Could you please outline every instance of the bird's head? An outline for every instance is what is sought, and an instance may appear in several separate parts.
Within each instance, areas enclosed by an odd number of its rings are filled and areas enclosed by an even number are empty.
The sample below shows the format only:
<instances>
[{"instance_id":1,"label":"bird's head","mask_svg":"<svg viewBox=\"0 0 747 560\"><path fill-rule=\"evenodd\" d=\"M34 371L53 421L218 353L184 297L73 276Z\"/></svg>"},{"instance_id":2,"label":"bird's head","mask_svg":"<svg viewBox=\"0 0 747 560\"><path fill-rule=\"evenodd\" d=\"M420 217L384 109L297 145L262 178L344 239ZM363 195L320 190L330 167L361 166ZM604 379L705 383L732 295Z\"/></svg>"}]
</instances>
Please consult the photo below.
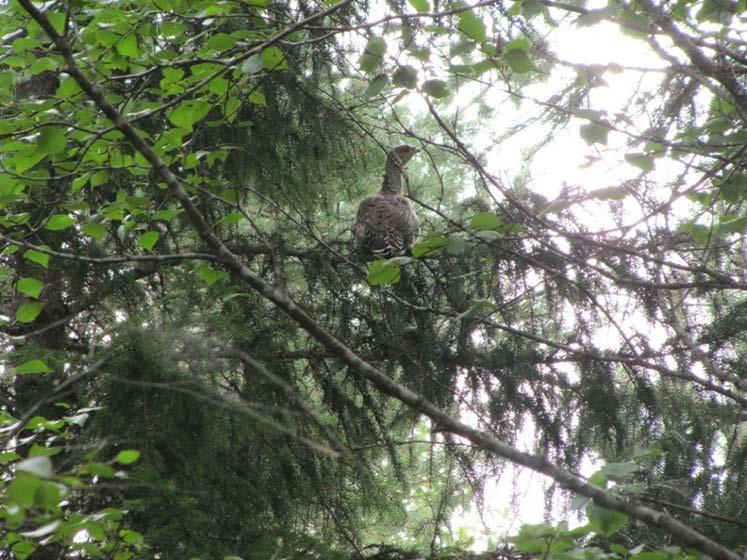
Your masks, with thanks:
<instances>
[{"instance_id":1,"label":"bird's head","mask_svg":"<svg viewBox=\"0 0 747 560\"><path fill-rule=\"evenodd\" d=\"M407 145L400 145L390 150L389 155L393 160L398 162L402 165L405 165L419 150L413 146Z\"/></svg>"}]
</instances>

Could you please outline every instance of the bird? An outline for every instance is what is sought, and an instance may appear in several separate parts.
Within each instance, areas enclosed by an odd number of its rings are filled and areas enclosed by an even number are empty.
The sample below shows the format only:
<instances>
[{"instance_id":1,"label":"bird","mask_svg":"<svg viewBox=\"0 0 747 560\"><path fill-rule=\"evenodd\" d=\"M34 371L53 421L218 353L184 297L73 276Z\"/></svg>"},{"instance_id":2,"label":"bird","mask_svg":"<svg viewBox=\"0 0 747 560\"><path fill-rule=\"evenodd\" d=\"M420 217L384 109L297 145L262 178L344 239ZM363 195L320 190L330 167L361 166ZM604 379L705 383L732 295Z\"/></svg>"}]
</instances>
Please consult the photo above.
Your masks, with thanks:
<instances>
[{"instance_id":1,"label":"bird","mask_svg":"<svg viewBox=\"0 0 747 560\"><path fill-rule=\"evenodd\" d=\"M391 258L405 254L412 246L419 231L419 224L411 200L401 195L403 168L419 150L411 145L401 145L391 149L388 153L382 187L379 192L363 199L359 205L353 226L353 232L360 255L368 259Z\"/></svg>"}]
</instances>

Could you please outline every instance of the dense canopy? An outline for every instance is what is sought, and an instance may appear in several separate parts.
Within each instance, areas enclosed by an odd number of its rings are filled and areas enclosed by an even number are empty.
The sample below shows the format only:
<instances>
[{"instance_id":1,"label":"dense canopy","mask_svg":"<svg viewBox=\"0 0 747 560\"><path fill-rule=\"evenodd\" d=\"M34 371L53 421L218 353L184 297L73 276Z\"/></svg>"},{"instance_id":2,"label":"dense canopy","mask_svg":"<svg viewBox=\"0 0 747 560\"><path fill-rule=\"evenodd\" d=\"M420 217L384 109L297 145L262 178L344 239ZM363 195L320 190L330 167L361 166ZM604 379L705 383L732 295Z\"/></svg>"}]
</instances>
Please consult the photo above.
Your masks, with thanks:
<instances>
[{"instance_id":1,"label":"dense canopy","mask_svg":"<svg viewBox=\"0 0 747 560\"><path fill-rule=\"evenodd\" d=\"M0 371L0 558L253 558L379 558L540 555L560 559L671 560L701 557L736 560L747 554L747 211L747 58L747 4L742 0L479 1L131 0L12 1L0 3L0 339L4 356ZM359 202L380 188L388 150L403 143L419 149L400 185L421 221L419 236L406 254L369 262L357 253L351 229ZM531 518L533 525L513 526L505 520ZM537 474L528 491L524 468Z\"/></svg>"}]
</instances>

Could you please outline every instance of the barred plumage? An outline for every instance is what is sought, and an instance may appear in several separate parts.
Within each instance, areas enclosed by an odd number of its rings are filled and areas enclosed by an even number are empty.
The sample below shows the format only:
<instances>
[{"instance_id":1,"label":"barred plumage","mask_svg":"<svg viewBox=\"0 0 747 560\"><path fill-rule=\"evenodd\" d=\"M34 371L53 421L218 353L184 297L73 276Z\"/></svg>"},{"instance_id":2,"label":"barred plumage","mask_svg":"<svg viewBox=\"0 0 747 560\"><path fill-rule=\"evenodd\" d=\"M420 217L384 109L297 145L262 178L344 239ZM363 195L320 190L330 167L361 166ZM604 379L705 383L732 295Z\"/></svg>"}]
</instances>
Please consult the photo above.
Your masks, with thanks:
<instances>
[{"instance_id":1,"label":"barred plumage","mask_svg":"<svg viewBox=\"0 0 747 560\"><path fill-rule=\"evenodd\" d=\"M389 150L381 191L364 199L359 206L353 227L353 232L358 244L359 253L368 258L389 258L404 254L412 245L419 232L419 224L410 200L401 195L401 179L404 166L418 150L412 146L402 145Z\"/></svg>"}]
</instances>

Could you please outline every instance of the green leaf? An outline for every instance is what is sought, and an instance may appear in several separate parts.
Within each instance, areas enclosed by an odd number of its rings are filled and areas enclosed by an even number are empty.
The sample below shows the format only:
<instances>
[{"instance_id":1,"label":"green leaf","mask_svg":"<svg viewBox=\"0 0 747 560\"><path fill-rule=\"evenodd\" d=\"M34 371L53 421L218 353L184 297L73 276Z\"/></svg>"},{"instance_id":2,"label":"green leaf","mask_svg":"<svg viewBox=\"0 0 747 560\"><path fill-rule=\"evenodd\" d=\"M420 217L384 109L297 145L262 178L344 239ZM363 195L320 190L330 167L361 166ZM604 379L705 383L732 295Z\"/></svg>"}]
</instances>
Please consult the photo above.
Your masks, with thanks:
<instances>
[{"instance_id":1,"label":"green leaf","mask_svg":"<svg viewBox=\"0 0 747 560\"><path fill-rule=\"evenodd\" d=\"M33 249L30 249L23 253L23 258L29 260L38 264L47 269L50 255Z\"/></svg>"},{"instance_id":2,"label":"green leaf","mask_svg":"<svg viewBox=\"0 0 747 560\"><path fill-rule=\"evenodd\" d=\"M104 184L108 181L109 175L107 170L100 170L92 174L90 178L90 183L91 187L95 187L100 186Z\"/></svg>"},{"instance_id":3,"label":"green leaf","mask_svg":"<svg viewBox=\"0 0 747 560\"><path fill-rule=\"evenodd\" d=\"M66 18L66 15L64 11L49 11L45 13L47 17L54 28L59 34L64 34Z\"/></svg>"},{"instance_id":4,"label":"green leaf","mask_svg":"<svg viewBox=\"0 0 747 560\"><path fill-rule=\"evenodd\" d=\"M475 236L483 241L490 242L502 239L504 236L504 234L498 231L494 230L480 230L475 233Z\"/></svg>"},{"instance_id":5,"label":"green leaf","mask_svg":"<svg viewBox=\"0 0 747 560\"><path fill-rule=\"evenodd\" d=\"M248 95L249 102L259 105L263 106L267 106L266 98L264 94L258 91L254 91Z\"/></svg>"},{"instance_id":6,"label":"green leaf","mask_svg":"<svg viewBox=\"0 0 747 560\"><path fill-rule=\"evenodd\" d=\"M650 458L657 459L665 455L665 452L658 448L642 448L634 451L633 455L633 459L637 461Z\"/></svg>"},{"instance_id":7,"label":"green leaf","mask_svg":"<svg viewBox=\"0 0 747 560\"><path fill-rule=\"evenodd\" d=\"M588 479L590 484L597 486L601 488L606 488L608 485L608 480L605 474L600 470L592 474Z\"/></svg>"},{"instance_id":8,"label":"green leaf","mask_svg":"<svg viewBox=\"0 0 747 560\"><path fill-rule=\"evenodd\" d=\"M241 100L235 97L230 97L227 101L224 106L223 114L229 122L233 122L235 119L242 104Z\"/></svg>"},{"instance_id":9,"label":"green leaf","mask_svg":"<svg viewBox=\"0 0 747 560\"><path fill-rule=\"evenodd\" d=\"M42 128L37 141L37 145L40 151L46 154L51 155L57 154L63 152L66 147L66 140L65 135L61 127L51 126Z\"/></svg>"},{"instance_id":10,"label":"green leaf","mask_svg":"<svg viewBox=\"0 0 747 560\"><path fill-rule=\"evenodd\" d=\"M192 129L193 124L205 117L209 113L212 106L208 101L202 100L192 100L183 102L170 112L168 117L170 122L179 128Z\"/></svg>"},{"instance_id":11,"label":"green leaf","mask_svg":"<svg viewBox=\"0 0 747 560\"><path fill-rule=\"evenodd\" d=\"M44 286L43 282L35 278L28 277L24 277L19 279L16 286L19 291L37 300Z\"/></svg>"},{"instance_id":12,"label":"green leaf","mask_svg":"<svg viewBox=\"0 0 747 560\"><path fill-rule=\"evenodd\" d=\"M0 464L20 459L21 456L17 453L13 451L9 451L7 452L0 452Z\"/></svg>"},{"instance_id":13,"label":"green leaf","mask_svg":"<svg viewBox=\"0 0 747 560\"><path fill-rule=\"evenodd\" d=\"M637 471L640 467L634 462L626 462L624 463L609 463L603 466L600 470L607 479L619 482L624 480L631 474Z\"/></svg>"},{"instance_id":14,"label":"green leaf","mask_svg":"<svg viewBox=\"0 0 747 560\"><path fill-rule=\"evenodd\" d=\"M385 88L389 81L388 77L384 74L378 74L370 81L366 90L364 91L363 96L366 100L377 95Z\"/></svg>"},{"instance_id":15,"label":"green leaf","mask_svg":"<svg viewBox=\"0 0 747 560\"><path fill-rule=\"evenodd\" d=\"M509 542L513 543L519 552L530 554L547 552L547 541L555 539L558 535L556 529L548 525L541 524L535 525L525 524L520 527L519 534L505 539Z\"/></svg>"},{"instance_id":16,"label":"green leaf","mask_svg":"<svg viewBox=\"0 0 747 560\"><path fill-rule=\"evenodd\" d=\"M272 70L279 70L286 69L288 65L283 52L277 47L272 46L263 50L261 54L264 65L264 68Z\"/></svg>"},{"instance_id":17,"label":"green leaf","mask_svg":"<svg viewBox=\"0 0 747 560\"><path fill-rule=\"evenodd\" d=\"M487 212L480 212L474 215L470 223L470 228L477 230L494 230L501 226L502 222L496 214Z\"/></svg>"},{"instance_id":18,"label":"green leaf","mask_svg":"<svg viewBox=\"0 0 747 560\"><path fill-rule=\"evenodd\" d=\"M672 560L673 555L668 552L664 549L659 550L645 551L637 553L633 558L636 560ZM689 555L684 558L692 558Z\"/></svg>"},{"instance_id":19,"label":"green leaf","mask_svg":"<svg viewBox=\"0 0 747 560\"><path fill-rule=\"evenodd\" d=\"M49 58L42 58L37 60L31 65L30 72L31 74L36 75L49 70L55 69L57 66L55 59Z\"/></svg>"},{"instance_id":20,"label":"green leaf","mask_svg":"<svg viewBox=\"0 0 747 560\"><path fill-rule=\"evenodd\" d=\"M161 34L165 37L175 37L184 35L188 29L183 25L173 21L164 21L161 26Z\"/></svg>"},{"instance_id":21,"label":"green leaf","mask_svg":"<svg viewBox=\"0 0 747 560\"><path fill-rule=\"evenodd\" d=\"M128 465L133 463L138 460L141 454L140 451L134 450L123 450L118 453L114 460L116 462L123 465Z\"/></svg>"},{"instance_id":22,"label":"green leaf","mask_svg":"<svg viewBox=\"0 0 747 560\"><path fill-rule=\"evenodd\" d=\"M486 300L479 300L473 302L468 310L460 314L459 317L463 319L479 317L486 315L490 312L495 310L499 307L494 302Z\"/></svg>"},{"instance_id":23,"label":"green leaf","mask_svg":"<svg viewBox=\"0 0 747 560\"><path fill-rule=\"evenodd\" d=\"M47 221L44 227L48 230L53 231L60 231L68 228L74 224L75 220L69 216L64 214L57 214L50 217Z\"/></svg>"},{"instance_id":24,"label":"green leaf","mask_svg":"<svg viewBox=\"0 0 747 560\"><path fill-rule=\"evenodd\" d=\"M34 475L41 478L48 478L52 476L53 472L52 462L49 457L43 456L36 456L22 461L16 465L16 470Z\"/></svg>"},{"instance_id":25,"label":"green leaf","mask_svg":"<svg viewBox=\"0 0 747 560\"><path fill-rule=\"evenodd\" d=\"M736 216L727 214L720 217L718 230L720 234L741 233L747 228L747 216Z\"/></svg>"},{"instance_id":26,"label":"green leaf","mask_svg":"<svg viewBox=\"0 0 747 560\"><path fill-rule=\"evenodd\" d=\"M122 40L117 43L115 48L119 54L125 57L132 58L136 58L138 55L138 51L137 38L132 31L130 34L123 37Z\"/></svg>"},{"instance_id":27,"label":"green leaf","mask_svg":"<svg viewBox=\"0 0 747 560\"><path fill-rule=\"evenodd\" d=\"M359 60L359 65L362 70L367 73L372 73L383 61L383 57L387 49L386 41L383 38L374 36L374 37L369 38L363 53Z\"/></svg>"},{"instance_id":28,"label":"green leaf","mask_svg":"<svg viewBox=\"0 0 747 560\"><path fill-rule=\"evenodd\" d=\"M417 12L421 13L430 12L430 6L428 0L408 0L409 3Z\"/></svg>"},{"instance_id":29,"label":"green leaf","mask_svg":"<svg viewBox=\"0 0 747 560\"><path fill-rule=\"evenodd\" d=\"M653 25L647 16L629 9L625 8L616 13L621 32L627 35L638 38L643 38L653 31Z\"/></svg>"},{"instance_id":30,"label":"green leaf","mask_svg":"<svg viewBox=\"0 0 747 560\"><path fill-rule=\"evenodd\" d=\"M538 0L523 0L521 3L521 12L527 19L531 19L531 18L544 12L545 6Z\"/></svg>"},{"instance_id":31,"label":"green leaf","mask_svg":"<svg viewBox=\"0 0 747 560\"><path fill-rule=\"evenodd\" d=\"M184 68L163 68L162 70L163 78L160 80L159 85L162 89L166 89L170 92L178 92L183 90L180 83L185 73ZM168 89L173 88L175 89Z\"/></svg>"},{"instance_id":32,"label":"green leaf","mask_svg":"<svg viewBox=\"0 0 747 560\"><path fill-rule=\"evenodd\" d=\"M436 79L424 81L422 88L423 92L435 98L441 98L446 97L450 94L447 85L445 81Z\"/></svg>"},{"instance_id":33,"label":"green leaf","mask_svg":"<svg viewBox=\"0 0 747 560\"><path fill-rule=\"evenodd\" d=\"M223 225L232 225L239 222L244 219L244 215L239 212L232 212L222 218L217 222Z\"/></svg>"},{"instance_id":34,"label":"green leaf","mask_svg":"<svg viewBox=\"0 0 747 560\"><path fill-rule=\"evenodd\" d=\"M625 154L624 157L627 162L634 166L639 168L644 172L648 172L654 169L655 164L653 156L647 155L640 153L636 152L636 153Z\"/></svg>"},{"instance_id":35,"label":"green leaf","mask_svg":"<svg viewBox=\"0 0 747 560\"><path fill-rule=\"evenodd\" d=\"M27 474L20 474L11 482L8 494L8 502L17 505L24 507L30 507L34 505L34 496L37 489L42 482L38 477Z\"/></svg>"},{"instance_id":36,"label":"green leaf","mask_svg":"<svg viewBox=\"0 0 747 560\"><path fill-rule=\"evenodd\" d=\"M386 266L402 266L413 262L413 258L406 256L400 256L396 257L393 257L385 260Z\"/></svg>"},{"instance_id":37,"label":"green leaf","mask_svg":"<svg viewBox=\"0 0 747 560\"><path fill-rule=\"evenodd\" d=\"M26 61L23 57L11 55L3 58L3 63L9 67L18 68L25 68L27 64Z\"/></svg>"},{"instance_id":38,"label":"green leaf","mask_svg":"<svg viewBox=\"0 0 747 560\"><path fill-rule=\"evenodd\" d=\"M411 89L415 88L417 84L417 69L409 65L398 67L392 76L392 81L395 86Z\"/></svg>"},{"instance_id":39,"label":"green leaf","mask_svg":"<svg viewBox=\"0 0 747 560\"><path fill-rule=\"evenodd\" d=\"M84 463L78 467L78 472L81 474L86 474L110 478L115 475L115 470L110 466L104 463L92 462L90 463Z\"/></svg>"},{"instance_id":40,"label":"green leaf","mask_svg":"<svg viewBox=\"0 0 747 560\"><path fill-rule=\"evenodd\" d=\"M106 235L107 231L104 225L99 223L85 223L82 229L85 234L98 240L103 239Z\"/></svg>"},{"instance_id":41,"label":"green leaf","mask_svg":"<svg viewBox=\"0 0 747 560\"><path fill-rule=\"evenodd\" d=\"M457 29L472 39L480 43L484 43L486 39L486 27L482 20L471 10L467 10L458 14L459 21Z\"/></svg>"},{"instance_id":42,"label":"green leaf","mask_svg":"<svg viewBox=\"0 0 747 560\"><path fill-rule=\"evenodd\" d=\"M130 544L142 542L144 538L141 534L134 531L124 529L120 532L123 542Z\"/></svg>"},{"instance_id":43,"label":"green leaf","mask_svg":"<svg viewBox=\"0 0 747 560\"><path fill-rule=\"evenodd\" d=\"M49 457L57 455L62 452L65 448L59 446L53 447L48 447L34 443L32 444L28 457L45 456Z\"/></svg>"},{"instance_id":44,"label":"green leaf","mask_svg":"<svg viewBox=\"0 0 747 560\"><path fill-rule=\"evenodd\" d=\"M700 10L696 13L695 17L698 22L708 21L725 25L729 24L733 15L732 10L730 5L722 0L704 0L701 4Z\"/></svg>"},{"instance_id":45,"label":"green leaf","mask_svg":"<svg viewBox=\"0 0 747 560\"><path fill-rule=\"evenodd\" d=\"M62 208L70 212L86 211L90 210L90 204L83 200L78 200L62 204Z\"/></svg>"},{"instance_id":46,"label":"green leaf","mask_svg":"<svg viewBox=\"0 0 747 560\"><path fill-rule=\"evenodd\" d=\"M26 302L20 305L15 315L15 319L22 323L31 323L38 317L44 305L42 302L36 301L31 302Z\"/></svg>"},{"instance_id":47,"label":"green leaf","mask_svg":"<svg viewBox=\"0 0 747 560\"><path fill-rule=\"evenodd\" d=\"M115 45L121 36L108 29L100 29L95 32L95 38L97 43L104 47L109 48Z\"/></svg>"},{"instance_id":48,"label":"green leaf","mask_svg":"<svg viewBox=\"0 0 747 560\"><path fill-rule=\"evenodd\" d=\"M609 536L615 533L627 523L628 517L626 514L605 508L597 505L593 502L589 502L586 507L586 512L590 525L595 532L604 536Z\"/></svg>"},{"instance_id":49,"label":"green leaf","mask_svg":"<svg viewBox=\"0 0 747 560\"><path fill-rule=\"evenodd\" d=\"M636 495L640 495L646 492L647 488L646 484L642 483L628 483L626 484L618 484L614 487L616 491L622 493Z\"/></svg>"},{"instance_id":50,"label":"green leaf","mask_svg":"<svg viewBox=\"0 0 747 560\"><path fill-rule=\"evenodd\" d=\"M156 212L153 216L153 220L159 220L168 222L175 217L177 212L172 209L161 210Z\"/></svg>"},{"instance_id":51,"label":"green leaf","mask_svg":"<svg viewBox=\"0 0 747 560\"><path fill-rule=\"evenodd\" d=\"M208 40L207 45L208 48L219 51L223 51L232 48L238 40L230 35L221 32L213 36Z\"/></svg>"},{"instance_id":52,"label":"green leaf","mask_svg":"<svg viewBox=\"0 0 747 560\"><path fill-rule=\"evenodd\" d=\"M572 538L577 538L584 537L590 534L592 531L591 527L587 524L570 530L566 533Z\"/></svg>"},{"instance_id":53,"label":"green leaf","mask_svg":"<svg viewBox=\"0 0 747 560\"><path fill-rule=\"evenodd\" d=\"M137 243L138 245L147 251L151 251L160 238L160 233L156 231L148 231L139 236Z\"/></svg>"},{"instance_id":54,"label":"green leaf","mask_svg":"<svg viewBox=\"0 0 747 560\"><path fill-rule=\"evenodd\" d=\"M197 267L197 273L208 286L211 286L228 275L224 272L219 270L214 269L208 265L202 264Z\"/></svg>"},{"instance_id":55,"label":"green leaf","mask_svg":"<svg viewBox=\"0 0 747 560\"><path fill-rule=\"evenodd\" d=\"M432 52L430 48L426 47L414 47L410 49L410 54L415 58L421 61L426 63L430 61L430 59Z\"/></svg>"},{"instance_id":56,"label":"green leaf","mask_svg":"<svg viewBox=\"0 0 747 560\"><path fill-rule=\"evenodd\" d=\"M515 235L520 233L524 233L528 230L525 225L517 223L503 223L499 229L498 227L498 232L504 236Z\"/></svg>"},{"instance_id":57,"label":"green leaf","mask_svg":"<svg viewBox=\"0 0 747 560\"><path fill-rule=\"evenodd\" d=\"M56 92L56 96L68 100L73 98L82 92L82 91L77 83L74 78L67 77L61 81L61 83Z\"/></svg>"},{"instance_id":58,"label":"green leaf","mask_svg":"<svg viewBox=\"0 0 747 560\"><path fill-rule=\"evenodd\" d=\"M604 125L594 123L591 123L580 126L580 135L585 142L590 145L596 143L606 145L608 135L610 128Z\"/></svg>"},{"instance_id":59,"label":"green leaf","mask_svg":"<svg viewBox=\"0 0 747 560\"><path fill-rule=\"evenodd\" d=\"M217 95L223 95L227 92L229 83L225 78L216 78L211 80L208 86L208 90Z\"/></svg>"},{"instance_id":60,"label":"green leaf","mask_svg":"<svg viewBox=\"0 0 747 560\"><path fill-rule=\"evenodd\" d=\"M237 203L239 201L239 197L238 192L234 189L224 189L220 194L221 198L225 200L233 203Z\"/></svg>"},{"instance_id":61,"label":"green leaf","mask_svg":"<svg viewBox=\"0 0 747 560\"><path fill-rule=\"evenodd\" d=\"M467 247L466 241L461 237L457 235L453 234L449 234L447 239L446 249L446 253L450 255L458 255L462 254L466 251Z\"/></svg>"},{"instance_id":62,"label":"green leaf","mask_svg":"<svg viewBox=\"0 0 747 560\"><path fill-rule=\"evenodd\" d=\"M18 152L12 160L14 164L16 172L20 174L30 169L45 157L47 154L36 146Z\"/></svg>"},{"instance_id":63,"label":"green leaf","mask_svg":"<svg viewBox=\"0 0 747 560\"><path fill-rule=\"evenodd\" d=\"M530 44L529 40L525 37L520 37L507 42L506 42L504 46L504 51L519 50L523 51L528 53L530 48Z\"/></svg>"},{"instance_id":64,"label":"green leaf","mask_svg":"<svg viewBox=\"0 0 747 560\"><path fill-rule=\"evenodd\" d=\"M427 238L423 241L416 244L412 247L412 253L414 257L419 257L432 254L438 252L447 245L448 240L446 235L438 233Z\"/></svg>"},{"instance_id":65,"label":"green leaf","mask_svg":"<svg viewBox=\"0 0 747 560\"><path fill-rule=\"evenodd\" d=\"M121 509L109 507L104 509L99 512L102 515L103 519L114 521L120 521L124 516L126 512Z\"/></svg>"},{"instance_id":66,"label":"green leaf","mask_svg":"<svg viewBox=\"0 0 747 560\"><path fill-rule=\"evenodd\" d=\"M41 373L47 373L53 371L43 361L38 359L34 359L23 363L15 368L16 374L21 375Z\"/></svg>"},{"instance_id":67,"label":"green leaf","mask_svg":"<svg viewBox=\"0 0 747 560\"><path fill-rule=\"evenodd\" d=\"M394 284L400 281L400 273L399 266L393 263L389 263L387 259L378 259L371 263L368 270L368 281L371 286Z\"/></svg>"},{"instance_id":68,"label":"green leaf","mask_svg":"<svg viewBox=\"0 0 747 560\"><path fill-rule=\"evenodd\" d=\"M513 71L520 74L528 72L536 69L530 59L528 55L524 50L516 49L512 49L505 52L505 57L509 65Z\"/></svg>"},{"instance_id":69,"label":"green leaf","mask_svg":"<svg viewBox=\"0 0 747 560\"><path fill-rule=\"evenodd\" d=\"M387 43L382 37L372 36L367 42L364 52L367 54L369 54L382 57L386 52L387 48Z\"/></svg>"},{"instance_id":70,"label":"green leaf","mask_svg":"<svg viewBox=\"0 0 747 560\"><path fill-rule=\"evenodd\" d=\"M717 134L722 133L733 127L732 122L728 119L717 117L708 120L703 126L705 130L712 134Z\"/></svg>"}]
</instances>

